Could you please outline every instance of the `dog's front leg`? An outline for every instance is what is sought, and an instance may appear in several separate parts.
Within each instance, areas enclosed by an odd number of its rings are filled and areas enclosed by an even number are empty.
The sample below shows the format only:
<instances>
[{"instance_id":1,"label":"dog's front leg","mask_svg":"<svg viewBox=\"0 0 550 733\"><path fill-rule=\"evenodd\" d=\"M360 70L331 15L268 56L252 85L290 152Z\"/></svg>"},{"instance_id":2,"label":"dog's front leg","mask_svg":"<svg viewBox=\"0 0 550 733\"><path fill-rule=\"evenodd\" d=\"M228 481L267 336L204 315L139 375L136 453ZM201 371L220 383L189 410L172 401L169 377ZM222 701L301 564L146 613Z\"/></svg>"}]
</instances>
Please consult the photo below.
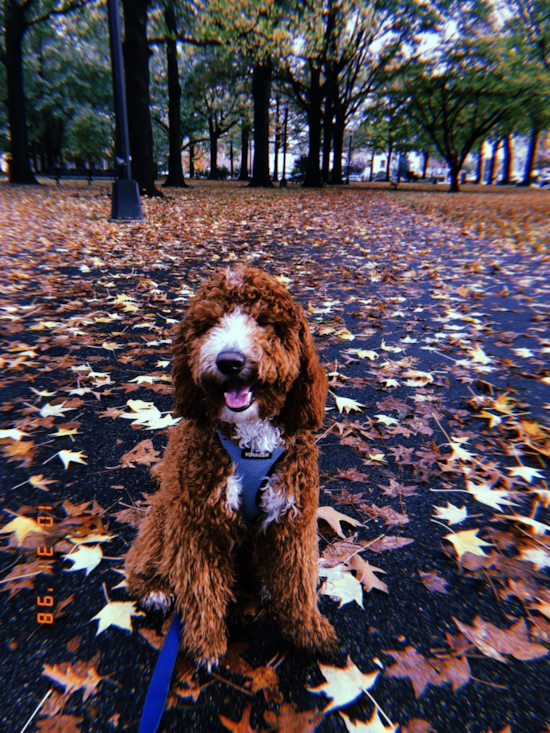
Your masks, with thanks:
<instances>
[{"instance_id":1,"label":"dog's front leg","mask_svg":"<svg viewBox=\"0 0 550 733\"><path fill-rule=\"evenodd\" d=\"M207 541L194 530L188 527L183 542L174 558L169 572L170 586L174 592L176 607L182 618L182 644L197 664L211 670L225 654L227 649L227 639L225 618L228 604L233 598L234 567L229 549Z\"/></svg>"},{"instance_id":2,"label":"dog's front leg","mask_svg":"<svg viewBox=\"0 0 550 733\"><path fill-rule=\"evenodd\" d=\"M283 635L299 647L314 651L328 652L334 649L337 639L334 631L328 620L322 616L317 605L318 558L318 541L315 514L312 521L301 516L292 521L289 517L283 517L280 522L274 522L268 526L264 535L259 535L256 550L256 561L259 566L262 578L271 596L275 612L278 618Z\"/></svg>"}]
</instances>

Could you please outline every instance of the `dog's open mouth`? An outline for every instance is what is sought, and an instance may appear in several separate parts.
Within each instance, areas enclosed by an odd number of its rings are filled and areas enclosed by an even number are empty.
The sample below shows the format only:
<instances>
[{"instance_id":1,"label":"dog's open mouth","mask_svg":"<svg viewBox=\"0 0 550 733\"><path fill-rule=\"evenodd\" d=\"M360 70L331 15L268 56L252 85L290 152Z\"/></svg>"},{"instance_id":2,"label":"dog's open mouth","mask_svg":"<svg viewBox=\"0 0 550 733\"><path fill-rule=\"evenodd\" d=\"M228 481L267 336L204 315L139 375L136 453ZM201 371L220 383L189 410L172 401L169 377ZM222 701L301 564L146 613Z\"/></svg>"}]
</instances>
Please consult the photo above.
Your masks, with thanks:
<instances>
[{"instance_id":1,"label":"dog's open mouth","mask_svg":"<svg viewBox=\"0 0 550 733\"><path fill-rule=\"evenodd\" d=\"M252 404L253 398L253 385L238 379L230 379L224 386L224 396L227 407L231 410L237 412L245 410Z\"/></svg>"}]
</instances>

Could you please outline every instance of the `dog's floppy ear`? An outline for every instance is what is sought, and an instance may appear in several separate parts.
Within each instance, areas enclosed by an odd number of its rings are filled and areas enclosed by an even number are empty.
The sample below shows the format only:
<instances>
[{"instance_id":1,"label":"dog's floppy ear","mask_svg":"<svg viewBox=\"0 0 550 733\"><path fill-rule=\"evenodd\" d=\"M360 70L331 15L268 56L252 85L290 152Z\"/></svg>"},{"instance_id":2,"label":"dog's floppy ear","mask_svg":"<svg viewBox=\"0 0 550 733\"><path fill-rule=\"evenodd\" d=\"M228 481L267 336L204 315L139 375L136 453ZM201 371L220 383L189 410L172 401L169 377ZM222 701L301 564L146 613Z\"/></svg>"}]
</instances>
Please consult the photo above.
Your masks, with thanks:
<instances>
[{"instance_id":1,"label":"dog's floppy ear","mask_svg":"<svg viewBox=\"0 0 550 733\"><path fill-rule=\"evenodd\" d=\"M291 387L277 421L284 427L285 434L293 434L299 430L315 430L320 427L324 418L328 386L325 372L321 366L314 346L314 342L305 316L300 307L299 312L301 349L300 364L300 372Z\"/></svg>"},{"instance_id":2,"label":"dog's floppy ear","mask_svg":"<svg viewBox=\"0 0 550 733\"><path fill-rule=\"evenodd\" d=\"M207 413L207 408L202 399L202 395L193 380L189 363L189 355L187 347L191 337L186 326L186 319L180 324L178 334L173 344L172 380L174 391L176 414L186 419L199 420L205 420Z\"/></svg>"}]
</instances>

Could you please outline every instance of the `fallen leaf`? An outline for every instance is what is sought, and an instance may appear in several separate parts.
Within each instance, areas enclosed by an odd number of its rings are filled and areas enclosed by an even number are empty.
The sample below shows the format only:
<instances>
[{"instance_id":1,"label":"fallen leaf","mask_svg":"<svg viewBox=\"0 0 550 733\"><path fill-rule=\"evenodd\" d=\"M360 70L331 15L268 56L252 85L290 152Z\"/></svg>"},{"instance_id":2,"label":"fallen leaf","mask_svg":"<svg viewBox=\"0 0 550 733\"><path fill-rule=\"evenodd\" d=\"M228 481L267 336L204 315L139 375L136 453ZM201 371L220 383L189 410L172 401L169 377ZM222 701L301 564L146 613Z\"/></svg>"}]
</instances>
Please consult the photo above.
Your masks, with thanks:
<instances>
[{"instance_id":1,"label":"fallen leaf","mask_svg":"<svg viewBox=\"0 0 550 733\"><path fill-rule=\"evenodd\" d=\"M143 616L147 614L136 610L136 604L132 602L114 602L108 602L90 621L98 620L98 628L96 632L96 636L108 628L113 625L125 630L132 632L133 630L131 620L132 616Z\"/></svg>"},{"instance_id":2,"label":"fallen leaf","mask_svg":"<svg viewBox=\"0 0 550 733\"><path fill-rule=\"evenodd\" d=\"M340 713L341 718L343 719L347 730L353 733L397 733L399 726L391 724L387 726L383 723L379 715L377 708L375 706L371 718L366 722L356 721L354 724L344 713Z\"/></svg>"},{"instance_id":3,"label":"fallen leaf","mask_svg":"<svg viewBox=\"0 0 550 733\"><path fill-rule=\"evenodd\" d=\"M379 671L368 674L362 673L348 656L345 668L339 668L320 664L319 668L326 681L317 687L307 689L314 694L324 694L332 700L323 710L323 714L345 707L361 697L366 690L370 690L374 685L380 673Z\"/></svg>"},{"instance_id":4,"label":"fallen leaf","mask_svg":"<svg viewBox=\"0 0 550 733\"><path fill-rule=\"evenodd\" d=\"M335 510L334 508L327 506L322 506L317 508L317 520L322 519L328 523L336 534L343 539L346 539L341 526L342 521L356 527L364 526L361 522Z\"/></svg>"}]
</instances>

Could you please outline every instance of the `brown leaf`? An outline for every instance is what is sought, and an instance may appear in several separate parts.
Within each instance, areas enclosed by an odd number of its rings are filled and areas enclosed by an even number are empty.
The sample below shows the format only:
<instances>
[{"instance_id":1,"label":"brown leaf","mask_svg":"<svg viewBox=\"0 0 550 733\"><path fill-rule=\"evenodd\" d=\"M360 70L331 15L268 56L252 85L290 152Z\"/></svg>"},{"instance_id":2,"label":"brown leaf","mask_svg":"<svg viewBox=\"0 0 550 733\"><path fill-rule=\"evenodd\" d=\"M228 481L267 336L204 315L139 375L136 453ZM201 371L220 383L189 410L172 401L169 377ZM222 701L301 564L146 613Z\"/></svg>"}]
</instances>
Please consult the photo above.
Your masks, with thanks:
<instances>
[{"instance_id":1,"label":"brown leaf","mask_svg":"<svg viewBox=\"0 0 550 733\"><path fill-rule=\"evenodd\" d=\"M390 536L385 535L373 542L369 542L365 543L367 549L377 553L394 550L414 542L413 538Z\"/></svg>"},{"instance_id":2,"label":"brown leaf","mask_svg":"<svg viewBox=\"0 0 550 733\"><path fill-rule=\"evenodd\" d=\"M432 592L437 592L445 594L449 594L446 588L448 582L442 577L438 575L436 571L424 572L418 569L419 574L425 587Z\"/></svg>"},{"instance_id":3,"label":"brown leaf","mask_svg":"<svg viewBox=\"0 0 550 733\"><path fill-rule=\"evenodd\" d=\"M339 512L333 508L328 506L323 506L317 508L317 518L323 520L328 523L337 535L343 539L346 539L341 526L342 521L355 527L364 525L359 521Z\"/></svg>"},{"instance_id":4,"label":"brown leaf","mask_svg":"<svg viewBox=\"0 0 550 733\"><path fill-rule=\"evenodd\" d=\"M375 572L385 573L381 569L371 565L366 561L362 559L359 555L354 555L348 563L348 567L355 571L357 580L362 584L364 589L368 592L375 588L384 592L388 593L388 587L384 582L375 575Z\"/></svg>"},{"instance_id":5,"label":"brown leaf","mask_svg":"<svg viewBox=\"0 0 550 733\"><path fill-rule=\"evenodd\" d=\"M438 673L430 682L430 684L440 686L450 681L454 693L459 688L469 682L471 675L469 664L466 657L452 657L447 659L443 659L431 658L429 661L436 669Z\"/></svg>"},{"instance_id":6,"label":"brown leaf","mask_svg":"<svg viewBox=\"0 0 550 733\"><path fill-rule=\"evenodd\" d=\"M316 727L323 717L322 711L318 710L308 710L300 712L291 704L287 703L282 705L277 713L269 710L264 713L263 717L273 731L280 731L280 733L313 733Z\"/></svg>"},{"instance_id":7,"label":"brown leaf","mask_svg":"<svg viewBox=\"0 0 550 733\"><path fill-rule=\"evenodd\" d=\"M160 452L155 450L151 439L145 439L137 444L133 449L122 455L120 464L122 468L134 468L136 464L150 465L155 463L159 460Z\"/></svg>"},{"instance_id":8,"label":"brown leaf","mask_svg":"<svg viewBox=\"0 0 550 733\"><path fill-rule=\"evenodd\" d=\"M336 477L342 479L354 482L368 483L370 479L366 474L360 472L357 468L353 467L346 470L338 470Z\"/></svg>"},{"instance_id":9,"label":"brown leaf","mask_svg":"<svg viewBox=\"0 0 550 733\"><path fill-rule=\"evenodd\" d=\"M473 619L473 626L469 626L452 617L458 627L473 644L485 655L502 662L506 662L506 655L510 655L519 660L524 661L538 659L547 655L549 650L540 644L531 642L528 637L528 628L523 618L507 629L501 629L477 616Z\"/></svg>"},{"instance_id":10,"label":"brown leaf","mask_svg":"<svg viewBox=\"0 0 550 733\"><path fill-rule=\"evenodd\" d=\"M431 725L427 720L418 718L412 718L405 724L407 725L401 727L401 733L438 733Z\"/></svg>"},{"instance_id":11,"label":"brown leaf","mask_svg":"<svg viewBox=\"0 0 550 733\"><path fill-rule=\"evenodd\" d=\"M47 664L43 665L43 675L48 677L54 681L65 689L65 694L69 695L80 689L84 690L83 700L85 700L94 695L99 682L106 676L100 676L91 664L79 661L75 665L65 662L51 666Z\"/></svg>"},{"instance_id":12,"label":"brown leaf","mask_svg":"<svg viewBox=\"0 0 550 733\"><path fill-rule=\"evenodd\" d=\"M402 678L409 678L413 686L414 691L417 698L423 694L430 683L437 674L437 672L413 646L408 646L402 651L383 651L393 657L396 663L384 671L384 674L389 677Z\"/></svg>"},{"instance_id":13,"label":"brown leaf","mask_svg":"<svg viewBox=\"0 0 550 733\"><path fill-rule=\"evenodd\" d=\"M256 733L256 729L253 729L250 725L251 706L248 706L243 712L241 719L237 722L232 721L224 716L220 715L220 720L225 727L234 733Z\"/></svg>"},{"instance_id":14,"label":"brown leaf","mask_svg":"<svg viewBox=\"0 0 550 733\"><path fill-rule=\"evenodd\" d=\"M383 519L384 523L390 526L406 524L410 521L407 515L399 513L388 506L380 507L374 504L370 505L362 504L360 508L368 514L371 518L375 518L379 517Z\"/></svg>"},{"instance_id":15,"label":"brown leaf","mask_svg":"<svg viewBox=\"0 0 550 733\"><path fill-rule=\"evenodd\" d=\"M43 718L38 721L38 724L40 733L80 733L80 723L84 720L71 715L61 715L56 717Z\"/></svg>"}]
</instances>

